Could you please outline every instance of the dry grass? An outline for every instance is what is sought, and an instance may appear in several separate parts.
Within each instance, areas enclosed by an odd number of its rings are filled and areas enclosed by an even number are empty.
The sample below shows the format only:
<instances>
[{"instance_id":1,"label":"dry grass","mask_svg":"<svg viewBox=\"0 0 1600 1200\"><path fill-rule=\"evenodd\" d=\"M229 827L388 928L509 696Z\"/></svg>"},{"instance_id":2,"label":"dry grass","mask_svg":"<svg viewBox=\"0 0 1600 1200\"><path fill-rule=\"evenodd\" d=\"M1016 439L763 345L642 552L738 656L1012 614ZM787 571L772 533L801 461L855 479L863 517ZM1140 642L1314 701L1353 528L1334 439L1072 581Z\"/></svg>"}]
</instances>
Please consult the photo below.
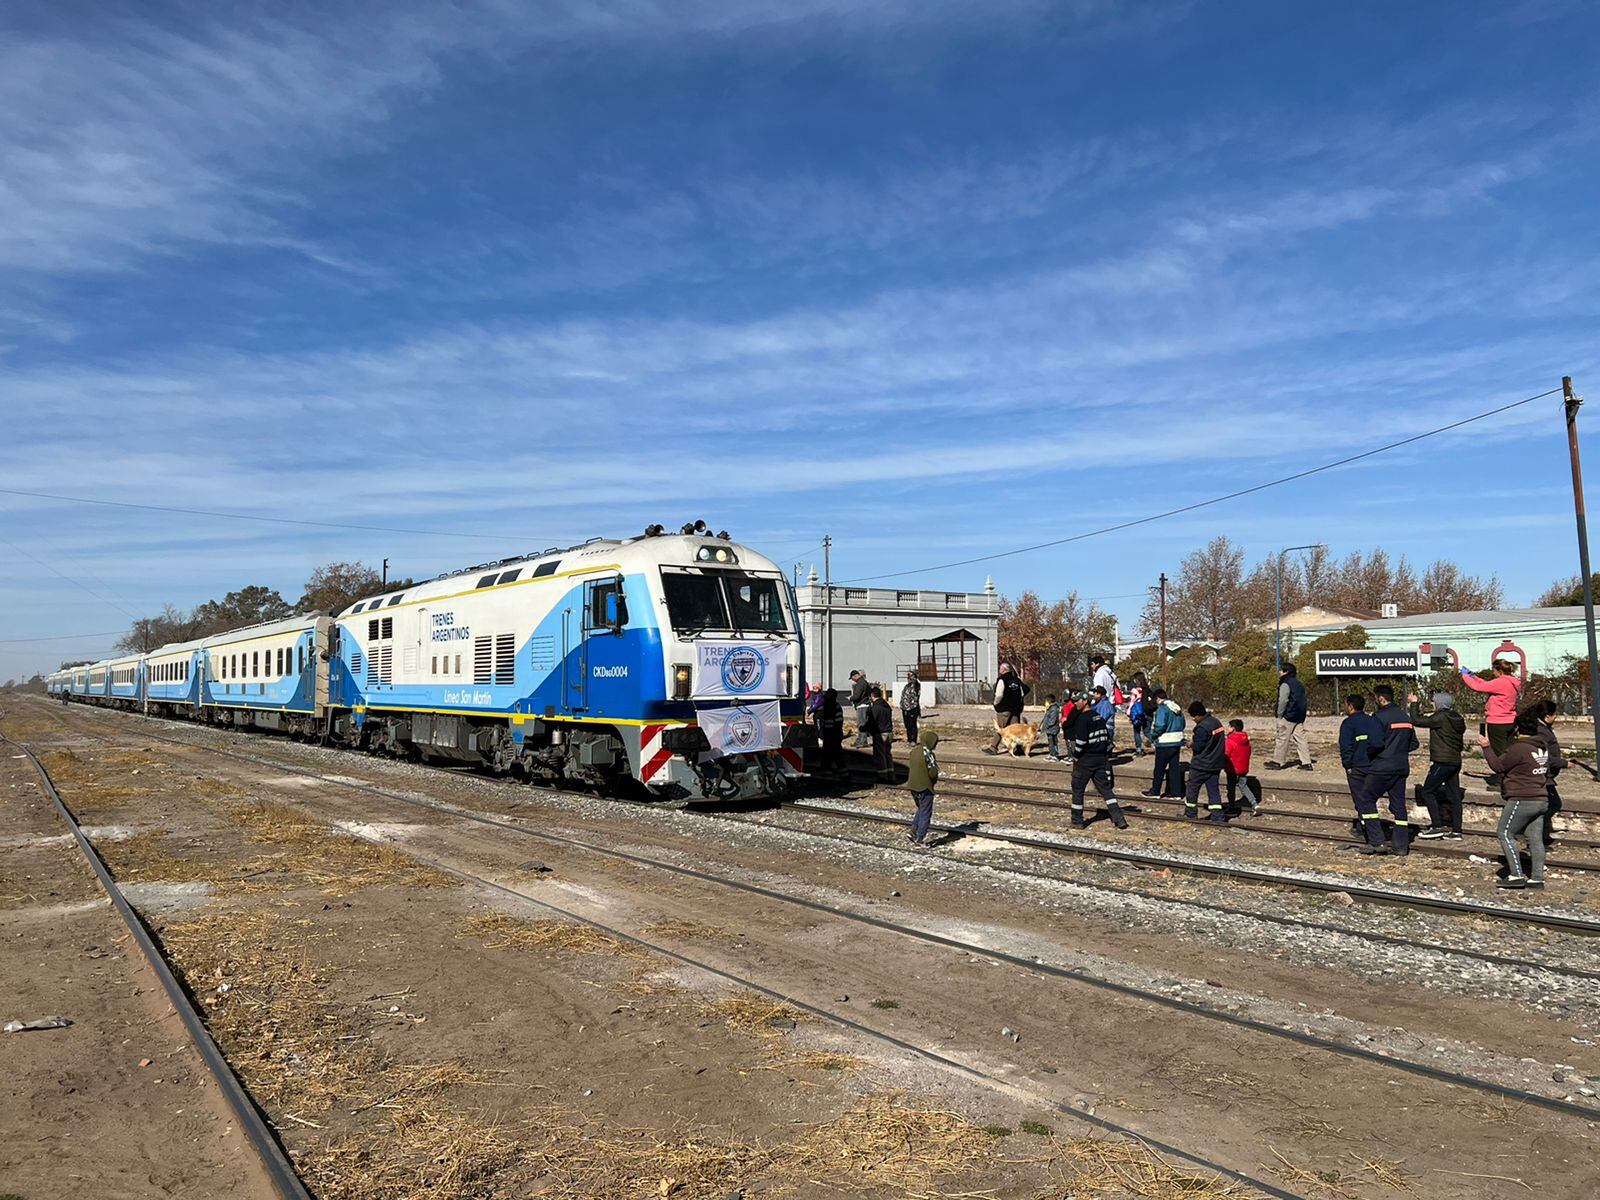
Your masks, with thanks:
<instances>
[{"instance_id":1,"label":"dry grass","mask_svg":"<svg viewBox=\"0 0 1600 1200\"><path fill-rule=\"evenodd\" d=\"M852 1072L864 1069L869 1065L869 1061L862 1057L845 1053L823 1050L817 1050L804 1053L786 1060L784 1065L795 1068L839 1072Z\"/></svg>"},{"instance_id":2,"label":"dry grass","mask_svg":"<svg viewBox=\"0 0 1600 1200\"><path fill-rule=\"evenodd\" d=\"M170 958L178 964L189 987L204 1009L209 1026L254 1094L291 1112L321 1112L362 1094L374 1072L375 1062L345 1037L354 1032L352 1017L326 995L326 982L311 964L306 923L258 911L207 915L170 925L161 934Z\"/></svg>"},{"instance_id":3,"label":"dry grass","mask_svg":"<svg viewBox=\"0 0 1600 1200\"><path fill-rule=\"evenodd\" d=\"M745 991L700 1005L699 1011L702 1016L720 1020L731 1028L743 1033L760 1036L774 1036L781 1032L773 1022L799 1022L809 1019L809 1014L786 1003L752 991Z\"/></svg>"},{"instance_id":4,"label":"dry grass","mask_svg":"<svg viewBox=\"0 0 1600 1200\"><path fill-rule=\"evenodd\" d=\"M1136 1197L1140 1200L1223 1200L1255 1194L1244 1186L1219 1175L1194 1173L1192 1168L1172 1164L1142 1142L1086 1137L1062 1141L1051 1166L1060 1174L1066 1194L1084 1200L1096 1197Z\"/></svg>"},{"instance_id":5,"label":"dry grass","mask_svg":"<svg viewBox=\"0 0 1600 1200\"><path fill-rule=\"evenodd\" d=\"M1174 1058L1153 1069L1151 1074L1192 1095L1211 1100L1225 1100L1236 1094L1258 1095L1261 1090L1260 1082L1252 1076L1232 1073L1205 1066L1183 1058Z\"/></svg>"},{"instance_id":6,"label":"dry grass","mask_svg":"<svg viewBox=\"0 0 1600 1200\"><path fill-rule=\"evenodd\" d=\"M435 1104L421 1103L395 1112L384 1139L367 1133L346 1135L315 1146L298 1158L298 1171L319 1200L465 1200L492 1194L485 1188L519 1161L520 1142L495 1121L478 1113L450 1111Z\"/></svg>"},{"instance_id":7,"label":"dry grass","mask_svg":"<svg viewBox=\"0 0 1600 1200\"><path fill-rule=\"evenodd\" d=\"M1337 1200L1354 1200L1350 1192L1342 1185L1355 1182L1335 1169L1316 1171L1293 1163L1274 1147L1270 1149L1281 1165L1274 1171L1294 1188L1306 1190L1314 1195L1333 1197Z\"/></svg>"},{"instance_id":8,"label":"dry grass","mask_svg":"<svg viewBox=\"0 0 1600 1200\"><path fill-rule=\"evenodd\" d=\"M768 1150L709 1130L692 1130L668 1138L648 1129L597 1133L563 1110L552 1108L535 1116L524 1156L530 1186L525 1193L560 1200L639 1200L644 1197L671 1197L675 1200L720 1200L772 1167L774 1155Z\"/></svg>"},{"instance_id":9,"label":"dry grass","mask_svg":"<svg viewBox=\"0 0 1600 1200\"><path fill-rule=\"evenodd\" d=\"M939 1180L969 1171L994 1152L994 1139L981 1128L946 1110L912 1106L901 1092L864 1096L838 1117L811 1129L786 1153L785 1170L817 1183L831 1183L854 1188L888 1188L899 1194L928 1192Z\"/></svg>"},{"instance_id":10,"label":"dry grass","mask_svg":"<svg viewBox=\"0 0 1600 1200\"><path fill-rule=\"evenodd\" d=\"M488 949L551 950L636 959L645 958L645 952L636 946L584 925L564 921L518 918L499 913L486 913L467 918L463 927L467 934L483 939Z\"/></svg>"},{"instance_id":11,"label":"dry grass","mask_svg":"<svg viewBox=\"0 0 1600 1200\"><path fill-rule=\"evenodd\" d=\"M676 982L646 970L641 970L632 978L615 984L616 989L633 996L644 998L674 998L684 995L685 989Z\"/></svg>"},{"instance_id":12,"label":"dry grass","mask_svg":"<svg viewBox=\"0 0 1600 1200\"><path fill-rule=\"evenodd\" d=\"M339 831L286 805L259 802L229 806L229 816L247 830L251 841L280 849L274 860L279 867L338 894L377 884L411 887L448 887L458 885L452 877L423 865L399 850Z\"/></svg>"},{"instance_id":13,"label":"dry grass","mask_svg":"<svg viewBox=\"0 0 1600 1200\"><path fill-rule=\"evenodd\" d=\"M642 932L647 935L660 936L683 940L706 939L716 939L730 936L724 928L715 925L684 919L668 919L651 923L643 927Z\"/></svg>"}]
</instances>

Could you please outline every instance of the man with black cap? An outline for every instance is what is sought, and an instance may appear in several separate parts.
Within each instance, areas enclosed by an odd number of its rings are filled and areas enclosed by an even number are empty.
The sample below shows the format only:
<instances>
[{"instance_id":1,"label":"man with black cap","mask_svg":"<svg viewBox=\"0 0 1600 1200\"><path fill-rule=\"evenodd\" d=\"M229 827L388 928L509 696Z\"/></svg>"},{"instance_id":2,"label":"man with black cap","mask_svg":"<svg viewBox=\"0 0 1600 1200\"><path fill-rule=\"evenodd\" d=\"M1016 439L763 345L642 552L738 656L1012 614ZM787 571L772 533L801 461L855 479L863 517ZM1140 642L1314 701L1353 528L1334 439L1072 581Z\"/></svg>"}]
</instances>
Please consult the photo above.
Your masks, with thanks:
<instances>
[{"instance_id":1,"label":"man with black cap","mask_svg":"<svg viewBox=\"0 0 1600 1200\"><path fill-rule=\"evenodd\" d=\"M1420 789L1420 800L1429 813L1429 827L1417 834L1418 839L1462 840L1463 793L1460 780L1466 721L1454 706L1453 696L1446 692L1439 692L1432 696L1434 711L1430 716L1421 713L1418 694L1408 695L1409 712L1413 726L1430 730L1429 740L1430 768Z\"/></svg>"}]
</instances>

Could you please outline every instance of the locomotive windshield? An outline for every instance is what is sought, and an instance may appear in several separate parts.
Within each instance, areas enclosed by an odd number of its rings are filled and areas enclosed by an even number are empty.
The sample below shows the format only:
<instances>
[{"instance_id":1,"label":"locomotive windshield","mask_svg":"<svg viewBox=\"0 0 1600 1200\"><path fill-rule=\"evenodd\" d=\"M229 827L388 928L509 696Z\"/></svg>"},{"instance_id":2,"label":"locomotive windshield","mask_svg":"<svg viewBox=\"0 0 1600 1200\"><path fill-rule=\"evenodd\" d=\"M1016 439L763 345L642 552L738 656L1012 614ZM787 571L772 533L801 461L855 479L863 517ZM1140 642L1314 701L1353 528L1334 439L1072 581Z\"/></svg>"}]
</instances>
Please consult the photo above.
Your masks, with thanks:
<instances>
[{"instance_id":1,"label":"locomotive windshield","mask_svg":"<svg viewBox=\"0 0 1600 1200\"><path fill-rule=\"evenodd\" d=\"M696 632L708 629L726 629L755 632L782 632L788 628L781 601L778 581L733 573L699 574L664 572L663 585L670 619L674 630Z\"/></svg>"}]
</instances>

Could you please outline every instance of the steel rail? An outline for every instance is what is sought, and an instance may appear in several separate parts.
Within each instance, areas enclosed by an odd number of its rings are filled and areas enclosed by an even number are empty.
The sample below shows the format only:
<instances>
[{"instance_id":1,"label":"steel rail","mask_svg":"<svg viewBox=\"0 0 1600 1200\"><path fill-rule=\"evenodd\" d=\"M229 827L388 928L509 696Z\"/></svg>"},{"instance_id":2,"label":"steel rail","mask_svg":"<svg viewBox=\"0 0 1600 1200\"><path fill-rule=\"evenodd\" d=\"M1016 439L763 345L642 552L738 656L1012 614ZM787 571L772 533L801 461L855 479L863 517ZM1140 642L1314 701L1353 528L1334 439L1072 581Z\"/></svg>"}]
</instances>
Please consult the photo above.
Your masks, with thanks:
<instances>
[{"instance_id":1,"label":"steel rail","mask_svg":"<svg viewBox=\"0 0 1600 1200\"><path fill-rule=\"evenodd\" d=\"M435 856L405 846L404 853L427 866L476 885L513 898L636 947L788 1005L821 1020L919 1058L1001 1094L1014 1096L1020 1089L1016 1080L1007 1080L842 1014L594 919L505 884L470 872ZM1257 1190L1277 1200L1303 1200L1307 1198L1102 1117L1045 1097L1030 1100L1103 1132L1119 1135L1166 1155ZM367 836L363 840L393 846Z\"/></svg>"},{"instance_id":2,"label":"steel rail","mask_svg":"<svg viewBox=\"0 0 1600 1200\"><path fill-rule=\"evenodd\" d=\"M1600 972L1566 965L1502 955L1487 951L1418 940L1365 929L1357 931L1307 920L1221 904L1212 901L1166 895L1099 881L1084 883L1012 866L992 868L1026 878L1092 888L1105 892L1201 909L1227 916L1258 920L1298 929L1359 937L1398 947L1469 958L1491 964L1516 969L1547 971L1600 981ZM146 735L153 740L322 779L319 774L259 756L151 733ZM703 819L713 819L761 827L762 823L719 813L690 810ZM816 831L794 831L851 845L882 848L876 844ZM966 830L960 830L961 836L985 836Z\"/></svg>"},{"instance_id":3,"label":"steel rail","mask_svg":"<svg viewBox=\"0 0 1600 1200\"><path fill-rule=\"evenodd\" d=\"M70 831L78 847L160 983L206 1067L228 1103L264 1169L275 1193L283 1200L312 1200L310 1195L264 1117L225 1058L145 925L131 906L66 803L60 795L44 766L29 747L0 733L0 741L16 747L27 757L57 812Z\"/></svg>"},{"instance_id":4,"label":"steel rail","mask_svg":"<svg viewBox=\"0 0 1600 1200\"><path fill-rule=\"evenodd\" d=\"M1248 814L1251 819L1262 818L1309 821L1349 826L1351 818L1331 812L1316 812L1272 806ZM1065 776L1059 786L964 778L952 781L965 788L1005 789L1051 794L1062 794L1070 791L1070 778ZM1120 802L1145 808L1154 804L1164 808L1182 808L1182 798L1169 796L1149 797L1144 794L1114 793ZM1069 805L1062 801L1039 801L1009 796L986 801L1066 809ZM1430 842L1421 842L1412 848L1425 852L1460 856L1473 853L1470 849L1434 845ZM1567 848L1600 849L1600 841L1561 835L1558 840ZM1319 835L1291 830L1279 830L1252 825L1235 827L1287 836L1314 837ZM1497 834L1487 829L1465 829L1464 837L1497 842ZM1567 862L1556 864L1577 870L1600 870L1600 861L1592 864ZM877 782L868 772L858 769L851 777L862 782ZM968 796L973 800L987 799L979 796ZM1354 840L1335 837L1327 840ZM1157 815L1146 812L1146 817Z\"/></svg>"},{"instance_id":5,"label":"steel rail","mask_svg":"<svg viewBox=\"0 0 1600 1200\"><path fill-rule=\"evenodd\" d=\"M950 937L711 872L527 826L457 805L410 796L371 784L324 777L320 772L270 761L263 764L288 773L314 778L331 786L364 793L553 844L647 867L889 932L914 940L1000 961L1034 973L1057 978L1349 1058L1488 1093L1587 1120L1600 1119L1600 1106L1583 1105L1298 1031L1108 979L1074 968L1048 963ZM246 759L250 757L221 749L179 742L203 753ZM906 819L883 817L884 823L909 824ZM783 806L807 811L811 806L788 802ZM303 802L290 804L305 811Z\"/></svg>"},{"instance_id":6,"label":"steel rail","mask_svg":"<svg viewBox=\"0 0 1600 1200\"><path fill-rule=\"evenodd\" d=\"M1326 893L1340 892L1380 902L1453 914L1485 917L1590 935L1600 935L1600 922L1560 915L1424 896L1405 892L1391 892L1346 881L1324 881L1224 865L1203 863L1099 845L1089 845L934 823L930 829L1057 852L1087 855L1142 865ZM802 801L782 801L781 807L828 817L909 826L911 819L892 814L856 811Z\"/></svg>"},{"instance_id":7,"label":"steel rail","mask_svg":"<svg viewBox=\"0 0 1600 1200\"><path fill-rule=\"evenodd\" d=\"M1298 830L1258 825L1235 819L1228 822L1227 827L1235 832L1272 837L1307 839L1354 847L1364 844L1353 837L1314 830ZM940 798L970 802L1070 810L1068 803L1011 796L992 796L967 792L940 790ZM1171 804L1146 797L1119 796L1118 800L1129 806L1124 811L1137 813L1140 819L1165 823L1198 824L1205 826L1205 822L1179 814L1148 811L1145 806L1155 803ZM1437 845L1433 841L1414 841L1410 851L1425 857L1468 859L1478 852L1469 848ZM1589 863L1547 856L1546 866L1578 872L1600 872L1600 861ZM1249 816L1290 816L1284 813L1265 812ZM1320 817L1324 820L1342 820L1336 817ZM1096 795L1092 798L1095 804L1101 803Z\"/></svg>"},{"instance_id":8,"label":"steel rail","mask_svg":"<svg viewBox=\"0 0 1600 1200\"><path fill-rule=\"evenodd\" d=\"M939 755L944 764L1015 772L1020 775L1048 773L1048 768L1022 765L1033 760L1014 759L1008 763L1005 755L968 757L953 752ZM1307 786L1272 781L1274 776L1258 776L1264 792L1279 792L1295 795L1313 795L1339 798L1348 796L1347 788L1339 784L1324 785L1313 781ZM1495 810L1503 806L1497 791L1470 792L1463 781L1463 800L1468 805ZM1571 816L1600 816L1600 808L1593 799L1585 798L1566 801L1562 811ZM1141 759L1120 750L1113 758L1113 768L1143 765ZM1040 785L1022 785L1036 788Z\"/></svg>"}]
</instances>

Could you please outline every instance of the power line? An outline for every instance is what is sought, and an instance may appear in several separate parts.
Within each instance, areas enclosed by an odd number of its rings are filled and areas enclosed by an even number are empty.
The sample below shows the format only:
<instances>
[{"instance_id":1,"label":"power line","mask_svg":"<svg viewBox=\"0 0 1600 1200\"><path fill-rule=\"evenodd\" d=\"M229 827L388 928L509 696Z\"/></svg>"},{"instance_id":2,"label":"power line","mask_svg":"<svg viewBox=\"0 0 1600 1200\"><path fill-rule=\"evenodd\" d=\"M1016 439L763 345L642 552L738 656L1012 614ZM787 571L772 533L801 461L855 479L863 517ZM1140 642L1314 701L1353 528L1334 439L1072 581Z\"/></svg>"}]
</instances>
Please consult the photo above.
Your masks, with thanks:
<instances>
[{"instance_id":1,"label":"power line","mask_svg":"<svg viewBox=\"0 0 1600 1200\"><path fill-rule=\"evenodd\" d=\"M426 529L329 522L138 503L32 491L0 488L0 494L84 504L284 525L334 529L501 541L517 540L509 536Z\"/></svg>"},{"instance_id":2,"label":"power line","mask_svg":"<svg viewBox=\"0 0 1600 1200\"><path fill-rule=\"evenodd\" d=\"M132 620L138 620L137 615L117 601L99 593L79 580L62 572L49 563L8 539L0 538L0 543L7 545L29 559L103 603L117 609Z\"/></svg>"},{"instance_id":3,"label":"power line","mask_svg":"<svg viewBox=\"0 0 1600 1200\"><path fill-rule=\"evenodd\" d=\"M1246 488L1157 513L1065 537L1018 548L925 567L835 581L839 584L898 578L992 561L1076 542L1120 531L1191 512L1335 469L1468 425L1559 393L1562 389L1558 387L1484 412L1356 454Z\"/></svg>"},{"instance_id":4,"label":"power line","mask_svg":"<svg viewBox=\"0 0 1600 1200\"><path fill-rule=\"evenodd\" d=\"M88 633L25 638L14 638L0 639L0 644L12 644L35 643L68 640L80 640L95 637L119 637L128 632L127 630L119 630L94 633Z\"/></svg>"}]
</instances>

